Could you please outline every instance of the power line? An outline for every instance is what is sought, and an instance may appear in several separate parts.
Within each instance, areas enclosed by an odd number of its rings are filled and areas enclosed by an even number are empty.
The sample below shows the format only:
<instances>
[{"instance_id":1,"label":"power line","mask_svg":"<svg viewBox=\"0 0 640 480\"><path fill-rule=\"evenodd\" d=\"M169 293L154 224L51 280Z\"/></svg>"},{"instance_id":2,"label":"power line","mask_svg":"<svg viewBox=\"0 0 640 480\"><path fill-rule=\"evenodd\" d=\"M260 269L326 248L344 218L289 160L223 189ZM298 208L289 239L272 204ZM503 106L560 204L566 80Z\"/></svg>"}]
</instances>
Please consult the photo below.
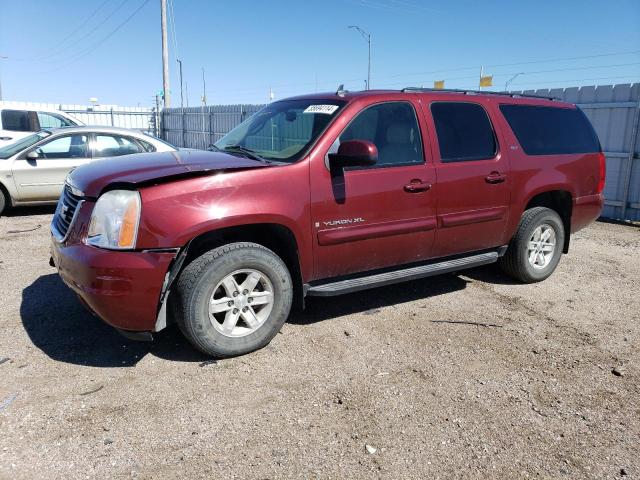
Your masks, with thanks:
<instances>
[{"instance_id":1,"label":"power line","mask_svg":"<svg viewBox=\"0 0 640 480\"><path fill-rule=\"evenodd\" d=\"M516 74L523 75L532 75L544 73L553 73L569 71L588 70L592 70L606 68L612 68L628 66L635 66L640 65L640 62L636 62L632 63L607 65L600 65L596 66L578 67L562 68L545 70L514 72L506 72L491 75L494 77L502 77L511 76ZM438 80L443 80L447 81L473 78L477 78L477 74L473 75L458 77L446 77L435 79L421 80L415 83L426 83ZM406 85L406 82L396 82L388 83L382 83L386 86L391 85Z\"/></svg>"},{"instance_id":2,"label":"power line","mask_svg":"<svg viewBox=\"0 0 640 480\"><path fill-rule=\"evenodd\" d=\"M494 64L484 65L485 68L496 68L508 66L515 66L535 64L546 63L552 63L562 61L567 61L617 56L636 54L640 53L640 50L634 50L632 51L620 52L592 55L549 59L499 64ZM451 69L443 69L421 72L397 74L391 75L381 76L378 78L395 78L409 76L451 72L453 71L476 70L480 67L475 65L474 66L464 67L459 67Z\"/></svg>"},{"instance_id":3,"label":"power line","mask_svg":"<svg viewBox=\"0 0 640 480\"><path fill-rule=\"evenodd\" d=\"M623 78L628 79L634 78L634 75L624 75L620 76L598 77L593 78L571 79L554 81L552 82L548 81L530 82L514 83L511 85L534 85L559 83L580 82L602 80L606 80L619 79ZM640 74L637 80L633 80L633 82L640 80Z\"/></svg>"},{"instance_id":4,"label":"power line","mask_svg":"<svg viewBox=\"0 0 640 480\"><path fill-rule=\"evenodd\" d=\"M91 29L86 33L77 39L71 44L63 49L60 53L56 53L46 56L49 57L55 57L65 53L69 50L82 43L86 39L91 36L95 33L105 24L126 4L127 0L122 0L110 14L106 17L95 27ZM52 63L62 61L64 62L67 59L55 59L47 58L44 62ZM72 56L67 58L72 58L73 54Z\"/></svg>"},{"instance_id":5,"label":"power line","mask_svg":"<svg viewBox=\"0 0 640 480\"><path fill-rule=\"evenodd\" d=\"M33 59L35 60L49 56L54 52L58 51L63 45L77 33L85 27L105 5L112 0L105 0L87 17L74 29L58 43L45 51L39 55L36 55Z\"/></svg>"},{"instance_id":6,"label":"power line","mask_svg":"<svg viewBox=\"0 0 640 480\"><path fill-rule=\"evenodd\" d=\"M572 57L557 58L544 60L539 60L489 65L485 65L485 68L493 68L511 66L527 65L565 61L608 57L634 54L640 53L640 49L635 51L618 52ZM471 70L475 71L480 67L476 66L468 67L456 67L449 69L440 69L416 73L410 73L378 76L379 79L394 78L399 78L416 75L426 75L438 73L461 72ZM315 80L309 82L277 84L270 85L275 88L295 88L307 86L312 87L316 84ZM331 85L340 83L357 82L361 82L361 78L354 78L350 79L344 79L324 80L317 83L323 85ZM229 92L257 92L265 90L268 86L256 87L233 89L225 90ZM562 71L576 69L604 68L610 66L600 66L596 67L572 67L558 69L554 71ZM448 80L471 78L477 78L477 73L472 75L462 77L446 78L443 79ZM398 82L390 83L382 81L381 85L398 85L413 82L408 80L405 82ZM523 72L528 74L539 73L550 73L555 70L544 70L546 71L527 72ZM512 75L516 72L510 72L508 73L497 73L493 76ZM622 64L619 66L635 65L634 64ZM426 82L426 80L421 80L416 82Z\"/></svg>"},{"instance_id":7,"label":"power line","mask_svg":"<svg viewBox=\"0 0 640 480\"><path fill-rule=\"evenodd\" d=\"M93 52L97 48L108 40L123 27L141 10L148 4L150 0L144 0L142 4L135 10L123 21L115 27L112 31L76 56L67 60L59 67L42 73L49 73L61 70L70 64L85 57Z\"/></svg>"},{"instance_id":8,"label":"power line","mask_svg":"<svg viewBox=\"0 0 640 480\"><path fill-rule=\"evenodd\" d=\"M171 29L174 49L174 55L176 59L180 58L178 47L176 27L174 11L173 0L168 0L169 8L169 21Z\"/></svg>"}]
</instances>

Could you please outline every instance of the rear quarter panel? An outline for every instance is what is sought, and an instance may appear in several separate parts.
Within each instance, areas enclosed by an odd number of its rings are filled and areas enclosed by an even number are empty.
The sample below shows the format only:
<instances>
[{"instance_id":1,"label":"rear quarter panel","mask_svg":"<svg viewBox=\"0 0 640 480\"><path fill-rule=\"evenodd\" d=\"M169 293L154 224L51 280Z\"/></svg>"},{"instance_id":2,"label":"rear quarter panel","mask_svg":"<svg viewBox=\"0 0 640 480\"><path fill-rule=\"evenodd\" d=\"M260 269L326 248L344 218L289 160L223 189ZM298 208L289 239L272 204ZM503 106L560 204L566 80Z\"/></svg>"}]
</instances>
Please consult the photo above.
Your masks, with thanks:
<instances>
[{"instance_id":1,"label":"rear quarter panel","mask_svg":"<svg viewBox=\"0 0 640 480\"><path fill-rule=\"evenodd\" d=\"M522 214L530 200L538 194L555 190L566 191L571 195L573 206L571 232L577 231L592 222L599 216L601 204L596 193L599 176L599 166L598 153L551 155L526 155L511 128L497 107L494 111L496 123L499 123L506 145L505 149L510 157L512 188L509 222L507 228L507 241L512 237L516 230ZM559 102L542 102L535 100L520 100L518 104L540 105L570 108L576 108L572 105ZM584 209L580 207L580 199L591 198L591 207Z\"/></svg>"}]
</instances>

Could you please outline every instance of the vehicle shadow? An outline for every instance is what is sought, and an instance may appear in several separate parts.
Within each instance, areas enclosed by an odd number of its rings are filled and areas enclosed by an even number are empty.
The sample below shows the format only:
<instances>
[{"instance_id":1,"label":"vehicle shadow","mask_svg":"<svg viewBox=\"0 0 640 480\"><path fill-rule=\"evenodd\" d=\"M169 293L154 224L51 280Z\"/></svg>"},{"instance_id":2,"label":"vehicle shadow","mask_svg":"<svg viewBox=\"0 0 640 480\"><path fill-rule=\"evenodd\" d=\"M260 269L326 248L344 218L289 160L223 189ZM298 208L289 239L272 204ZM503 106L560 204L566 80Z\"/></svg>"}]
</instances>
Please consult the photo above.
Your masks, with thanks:
<instances>
[{"instance_id":1,"label":"vehicle shadow","mask_svg":"<svg viewBox=\"0 0 640 480\"><path fill-rule=\"evenodd\" d=\"M52 215L55 213L56 205L41 205L43 206L21 207L11 207L4 211L0 216L9 217L24 217L34 215L45 215L49 214Z\"/></svg>"},{"instance_id":2,"label":"vehicle shadow","mask_svg":"<svg viewBox=\"0 0 640 480\"><path fill-rule=\"evenodd\" d=\"M124 338L115 330L90 313L79 301L71 290L62 282L57 274L48 274L40 277L23 290L20 311L23 325L33 344L54 360L85 366L102 367L132 367L148 353L160 358L188 362L202 362L209 359L191 347L175 327L169 328L157 335L153 342L138 342Z\"/></svg>"},{"instance_id":3,"label":"vehicle shadow","mask_svg":"<svg viewBox=\"0 0 640 480\"><path fill-rule=\"evenodd\" d=\"M461 272L462 275L481 282L493 284L506 285L523 285L523 284L504 273L496 263L495 263L472 269Z\"/></svg>"},{"instance_id":4,"label":"vehicle shadow","mask_svg":"<svg viewBox=\"0 0 640 480\"><path fill-rule=\"evenodd\" d=\"M376 313L379 308L418 300L454 292L465 289L468 281L454 274L447 274L439 276L396 284L334 297L307 297L304 311L295 312L289 320L289 324L300 325L306 325L350 314L366 312Z\"/></svg>"},{"instance_id":5,"label":"vehicle shadow","mask_svg":"<svg viewBox=\"0 0 640 480\"><path fill-rule=\"evenodd\" d=\"M40 277L23 290L20 311L24 328L34 345L54 360L85 366L109 368L134 366L147 354L172 361L193 362L204 362L210 359L195 350L184 338L176 327L170 327L156 335L153 342L139 342L126 339L115 330L90 313L55 273ZM457 275L448 274L435 277L407 282L330 298L307 298L305 311L295 311L289 320L291 325L302 326L359 312L377 313L377 309L388 306L446 294L465 289L469 281ZM463 276L491 283L500 283L502 277L490 266L465 271Z\"/></svg>"}]
</instances>

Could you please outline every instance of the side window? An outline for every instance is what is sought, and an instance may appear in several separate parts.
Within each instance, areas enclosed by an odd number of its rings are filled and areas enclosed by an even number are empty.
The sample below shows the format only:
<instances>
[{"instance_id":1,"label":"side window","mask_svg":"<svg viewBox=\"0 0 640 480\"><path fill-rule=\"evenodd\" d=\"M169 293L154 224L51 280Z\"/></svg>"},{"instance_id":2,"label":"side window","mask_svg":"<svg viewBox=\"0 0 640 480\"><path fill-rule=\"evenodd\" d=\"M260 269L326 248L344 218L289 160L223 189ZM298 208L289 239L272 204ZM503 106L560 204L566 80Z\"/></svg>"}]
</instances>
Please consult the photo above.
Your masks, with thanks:
<instances>
[{"instance_id":1,"label":"side window","mask_svg":"<svg viewBox=\"0 0 640 480\"><path fill-rule=\"evenodd\" d=\"M35 125L35 120L31 114L36 112L32 112L21 110L3 110L1 114L2 123L2 127L4 130L25 132L33 131L37 131L37 127Z\"/></svg>"},{"instance_id":2,"label":"side window","mask_svg":"<svg viewBox=\"0 0 640 480\"><path fill-rule=\"evenodd\" d=\"M157 150L156 149L151 143L138 139L137 138L137 142L141 145L145 152L154 152Z\"/></svg>"},{"instance_id":3,"label":"side window","mask_svg":"<svg viewBox=\"0 0 640 480\"><path fill-rule=\"evenodd\" d=\"M40 157L41 158L50 159L73 158L87 158L87 135L68 135L70 136L59 137L54 139L39 146L36 150Z\"/></svg>"},{"instance_id":4,"label":"side window","mask_svg":"<svg viewBox=\"0 0 640 480\"><path fill-rule=\"evenodd\" d=\"M582 111L578 109L527 105L504 104L499 107L517 138L523 149L527 155L539 155L585 153L591 153L600 151L600 146L598 138L590 123Z\"/></svg>"},{"instance_id":5,"label":"side window","mask_svg":"<svg viewBox=\"0 0 640 480\"><path fill-rule=\"evenodd\" d=\"M442 162L472 161L493 158L497 151L497 145L495 135L487 113L481 105L461 102L436 102L431 105L431 110L435 125Z\"/></svg>"},{"instance_id":6,"label":"side window","mask_svg":"<svg viewBox=\"0 0 640 480\"><path fill-rule=\"evenodd\" d=\"M421 138L418 124L415 112L411 104L404 102L390 102L370 106L358 114L346 128L339 137L339 143L349 140L368 140L376 145L379 157L376 166L388 166L414 164L424 162Z\"/></svg>"},{"instance_id":7,"label":"side window","mask_svg":"<svg viewBox=\"0 0 640 480\"><path fill-rule=\"evenodd\" d=\"M39 112L38 111L37 116L40 124L40 128L56 128L68 126L72 126L72 123L63 117L59 115L49 113Z\"/></svg>"},{"instance_id":8,"label":"side window","mask_svg":"<svg viewBox=\"0 0 640 480\"><path fill-rule=\"evenodd\" d=\"M138 153L142 153L144 150L137 144L125 137L101 134L97 134L95 138L93 157L96 158L112 157Z\"/></svg>"}]
</instances>

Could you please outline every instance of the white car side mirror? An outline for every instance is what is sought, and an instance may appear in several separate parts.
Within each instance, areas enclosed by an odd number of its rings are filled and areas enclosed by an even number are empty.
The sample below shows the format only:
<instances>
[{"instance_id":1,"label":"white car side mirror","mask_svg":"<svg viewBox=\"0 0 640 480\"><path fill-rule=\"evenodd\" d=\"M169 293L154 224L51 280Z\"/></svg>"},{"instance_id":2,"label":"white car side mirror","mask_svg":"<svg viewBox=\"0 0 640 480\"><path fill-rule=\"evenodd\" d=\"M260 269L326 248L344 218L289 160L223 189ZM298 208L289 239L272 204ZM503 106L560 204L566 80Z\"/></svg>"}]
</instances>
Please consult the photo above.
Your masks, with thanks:
<instances>
[{"instance_id":1,"label":"white car side mirror","mask_svg":"<svg viewBox=\"0 0 640 480\"><path fill-rule=\"evenodd\" d=\"M40 157L36 150L33 150L28 153L27 152L26 159L29 160L36 160Z\"/></svg>"}]
</instances>

